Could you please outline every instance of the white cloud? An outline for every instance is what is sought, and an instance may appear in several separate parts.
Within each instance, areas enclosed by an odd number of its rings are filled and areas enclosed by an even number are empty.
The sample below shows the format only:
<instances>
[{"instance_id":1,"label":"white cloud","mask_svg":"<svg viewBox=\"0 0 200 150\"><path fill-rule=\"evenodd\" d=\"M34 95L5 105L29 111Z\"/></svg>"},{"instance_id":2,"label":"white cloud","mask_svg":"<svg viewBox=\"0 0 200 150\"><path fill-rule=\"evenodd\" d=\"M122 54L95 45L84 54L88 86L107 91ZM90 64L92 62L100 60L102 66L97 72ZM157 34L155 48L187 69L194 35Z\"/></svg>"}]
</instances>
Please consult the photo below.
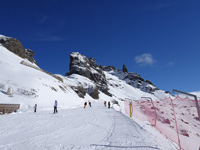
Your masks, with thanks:
<instances>
[{"instance_id":1,"label":"white cloud","mask_svg":"<svg viewBox=\"0 0 200 150\"><path fill-rule=\"evenodd\" d=\"M138 64L142 66L149 66L153 65L156 61L157 60L154 60L151 54L141 54L143 55L136 56L135 59L136 64Z\"/></svg>"}]
</instances>

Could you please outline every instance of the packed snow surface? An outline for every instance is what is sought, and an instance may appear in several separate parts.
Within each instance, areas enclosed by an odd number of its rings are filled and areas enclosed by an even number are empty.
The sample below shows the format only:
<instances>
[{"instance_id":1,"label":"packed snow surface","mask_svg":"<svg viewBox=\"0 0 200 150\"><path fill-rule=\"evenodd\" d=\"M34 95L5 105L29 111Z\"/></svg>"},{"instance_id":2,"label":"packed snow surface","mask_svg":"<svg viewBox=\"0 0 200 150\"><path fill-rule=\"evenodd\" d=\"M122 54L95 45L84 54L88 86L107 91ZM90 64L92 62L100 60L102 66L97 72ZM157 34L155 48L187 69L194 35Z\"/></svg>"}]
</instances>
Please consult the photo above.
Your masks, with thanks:
<instances>
[{"instance_id":1,"label":"packed snow surface","mask_svg":"<svg viewBox=\"0 0 200 150\"><path fill-rule=\"evenodd\" d=\"M94 149L113 150L127 150L131 149L144 150L154 150L158 149L167 150L172 150L174 149L170 142L162 135L152 128L150 133L147 131L144 124L138 124L120 112L116 111L112 108L109 109L104 106L102 102L92 103L92 107L87 106L86 109L79 107L71 109L58 109L58 114L52 114L53 111L45 110L35 113L31 112L3 115L0 118L0 150L48 150L67 150L71 149L90 150Z\"/></svg>"},{"instance_id":2,"label":"packed snow surface","mask_svg":"<svg viewBox=\"0 0 200 150\"><path fill-rule=\"evenodd\" d=\"M109 149L113 150L122 149L137 149L141 150L154 149L171 150L176 149L173 144L162 135L152 126L136 119L130 119L122 113L125 113L123 100L138 100L142 97L151 97L154 101L168 97L170 96L163 91L157 90L152 94L144 92L128 84L121 79L120 75L113 74L113 72L104 72L108 81L109 92L114 95L110 97L99 91L99 98L94 104L94 99L87 94L84 98L79 98L75 91L71 89L71 86L81 86L85 88L90 88L95 86L94 82L82 76L74 74L68 77L64 77L61 75L56 75L63 79L63 82L52 76L46 73L34 64L25 59L21 58L0 45L0 68L1 72L0 77L0 103L20 104L19 112L7 115L0 115L0 150L29 150L33 149L52 150L79 149L83 150L98 149ZM113 106L114 109L108 109L103 106L103 101L118 101L118 105ZM58 114L52 114L53 105L55 100L58 100L59 112ZM85 101L92 101L93 108L82 109L82 106ZM10 86L14 90L12 98L6 92ZM33 108L36 103L38 107L37 113L33 113ZM5 36L0 35L0 39L5 39Z\"/></svg>"}]
</instances>

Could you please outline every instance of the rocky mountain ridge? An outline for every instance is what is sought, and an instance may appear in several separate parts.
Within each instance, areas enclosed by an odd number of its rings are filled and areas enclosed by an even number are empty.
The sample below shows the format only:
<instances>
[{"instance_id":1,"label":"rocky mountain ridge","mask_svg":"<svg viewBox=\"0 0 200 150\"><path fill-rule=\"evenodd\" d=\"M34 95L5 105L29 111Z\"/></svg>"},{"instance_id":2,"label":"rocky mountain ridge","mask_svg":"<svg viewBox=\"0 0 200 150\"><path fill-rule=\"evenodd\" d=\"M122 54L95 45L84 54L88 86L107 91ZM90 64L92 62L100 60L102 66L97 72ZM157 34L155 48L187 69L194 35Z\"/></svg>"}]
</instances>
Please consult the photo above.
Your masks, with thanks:
<instances>
[{"instance_id":1,"label":"rocky mountain ridge","mask_svg":"<svg viewBox=\"0 0 200 150\"><path fill-rule=\"evenodd\" d=\"M148 93L152 93L158 89L154 84L153 86L152 82L144 79L139 75L135 73L129 72L125 65L123 63L123 67L122 70L118 69L117 69L113 66L108 66L98 65L98 64L94 58L88 58L78 52L72 52L70 56L70 63L69 70L66 74L66 78L74 74L78 74L79 75L87 78L93 82L95 84L92 84L88 86L83 86L83 84L81 84L74 86L70 86L78 95L78 96L83 98L86 94L86 93L90 95L92 98L97 99L99 98L99 91L100 91L107 95L111 97L113 96L112 92L108 91L110 86L115 87L122 87L119 82L115 83L109 82L111 80L107 78L105 74L106 72L112 75L117 77L118 79L126 82L126 84L131 85L131 86L141 90ZM37 63L33 57L34 56L34 52L32 50L26 49L23 47L20 41L14 38L8 37L1 35L0 36L0 44L9 50L22 58L24 58L35 64L37 64ZM36 68L54 77L60 81L63 82L63 81L62 77L57 76L47 72L39 68ZM24 62L20 64L26 65L28 64ZM29 63L28 66L30 67Z\"/></svg>"},{"instance_id":2,"label":"rocky mountain ridge","mask_svg":"<svg viewBox=\"0 0 200 150\"><path fill-rule=\"evenodd\" d=\"M128 70L124 64L122 70L118 69L117 69L113 66L108 66L98 65L94 58L87 58L83 55L78 52L72 52L70 56L70 63L69 72L66 73L66 76L69 76L73 74L77 74L86 77L91 80L97 85L93 89L93 91L98 91L96 89L96 88L106 94L107 95L112 96L112 93L109 92L108 83L110 87L110 85L107 78L106 77L104 72L108 72L113 75L118 77L119 79L124 81L128 84L145 92L152 93L158 89L151 81L143 79L140 75L130 72L129 74ZM80 89L83 89L76 93L83 93L80 95L85 95L86 92L87 94L88 89L84 89L83 87ZM95 97L92 98L96 98L98 97L98 93L96 92ZM114 85L119 87L121 85ZM75 88L78 89L78 87ZM88 93L88 94L92 95L89 93Z\"/></svg>"},{"instance_id":3,"label":"rocky mountain ridge","mask_svg":"<svg viewBox=\"0 0 200 150\"><path fill-rule=\"evenodd\" d=\"M26 58L27 59L31 62L36 64L37 66L37 63L33 57L34 56L34 52L33 51L29 49L25 49L19 40L16 39L11 37L7 37L2 35L0 35L0 44L6 48L10 51L14 53L22 58Z\"/></svg>"}]
</instances>

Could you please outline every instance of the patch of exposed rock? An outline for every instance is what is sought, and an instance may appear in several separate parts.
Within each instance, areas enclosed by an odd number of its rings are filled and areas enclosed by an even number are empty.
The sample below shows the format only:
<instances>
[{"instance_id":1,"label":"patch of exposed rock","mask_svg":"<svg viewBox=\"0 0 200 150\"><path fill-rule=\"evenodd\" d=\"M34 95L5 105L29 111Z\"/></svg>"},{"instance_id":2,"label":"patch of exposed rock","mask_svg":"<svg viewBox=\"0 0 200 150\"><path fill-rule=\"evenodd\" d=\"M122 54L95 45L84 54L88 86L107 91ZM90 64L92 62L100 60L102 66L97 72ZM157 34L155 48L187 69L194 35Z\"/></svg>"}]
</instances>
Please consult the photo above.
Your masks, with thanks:
<instances>
[{"instance_id":1,"label":"patch of exposed rock","mask_svg":"<svg viewBox=\"0 0 200 150\"><path fill-rule=\"evenodd\" d=\"M146 80L136 73L130 72L128 72L128 70L124 64L122 70L117 69L113 66L100 66L101 69L110 73L113 75L117 76L120 79L126 81L126 83L145 92L151 93L155 91L155 90L159 90L151 81L147 80Z\"/></svg>"},{"instance_id":2,"label":"patch of exposed rock","mask_svg":"<svg viewBox=\"0 0 200 150\"><path fill-rule=\"evenodd\" d=\"M91 80L95 83L98 89L97 90L96 88L92 94L90 94L93 98L97 98L98 97L97 92L99 90L108 95L110 96L112 95L108 92L108 88L106 78L104 72L99 67L97 63L94 58L89 58L89 59L77 52L72 52L70 56L70 65L69 72L66 73L66 77L67 76L74 74L78 74L82 76L86 77Z\"/></svg>"},{"instance_id":3,"label":"patch of exposed rock","mask_svg":"<svg viewBox=\"0 0 200 150\"><path fill-rule=\"evenodd\" d=\"M10 51L23 58L25 58L29 60L31 62L37 64L37 63L33 57L34 56L34 52L33 51L29 49L25 49L19 40L18 40L14 38L8 37L1 35L0 36L0 44L6 48Z\"/></svg>"}]
</instances>

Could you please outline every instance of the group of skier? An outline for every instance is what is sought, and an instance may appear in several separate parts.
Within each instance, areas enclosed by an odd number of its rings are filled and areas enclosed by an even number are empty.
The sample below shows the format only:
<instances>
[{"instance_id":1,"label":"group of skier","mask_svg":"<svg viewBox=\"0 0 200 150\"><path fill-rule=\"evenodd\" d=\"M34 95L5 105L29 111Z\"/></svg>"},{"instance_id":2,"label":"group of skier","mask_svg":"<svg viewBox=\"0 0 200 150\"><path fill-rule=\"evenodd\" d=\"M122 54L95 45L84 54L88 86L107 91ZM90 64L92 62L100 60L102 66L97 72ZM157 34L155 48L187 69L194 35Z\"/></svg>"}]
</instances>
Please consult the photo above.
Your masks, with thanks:
<instances>
[{"instance_id":1,"label":"group of skier","mask_svg":"<svg viewBox=\"0 0 200 150\"><path fill-rule=\"evenodd\" d=\"M54 113L53 111L54 115L56 113L58 113L58 112L57 108L58 104L57 100L55 100L54 104L53 108L54 106ZM35 104L34 108L33 106L34 110L34 113L36 113L37 108L37 104ZM109 100L108 103L108 108L110 108L111 104ZM87 104L87 102L84 102L84 108L86 108ZM92 102L88 101L89 106L92 107L91 104L91 103ZM106 103L108 102L104 101L104 104L106 108Z\"/></svg>"},{"instance_id":2,"label":"group of skier","mask_svg":"<svg viewBox=\"0 0 200 150\"><path fill-rule=\"evenodd\" d=\"M108 100L108 108L112 107L111 106L110 100L109 102ZM84 108L86 108L87 104L87 102L84 102ZM91 107L91 103L92 102L88 101L90 107ZM104 103L104 104L106 108L106 103L107 103L105 100Z\"/></svg>"},{"instance_id":3,"label":"group of skier","mask_svg":"<svg viewBox=\"0 0 200 150\"><path fill-rule=\"evenodd\" d=\"M109 100L108 103L108 108L110 108L111 104ZM104 101L104 104L106 108L106 103L108 102Z\"/></svg>"},{"instance_id":4,"label":"group of skier","mask_svg":"<svg viewBox=\"0 0 200 150\"><path fill-rule=\"evenodd\" d=\"M54 106L54 113L53 111L54 115L56 113L58 113L58 112L57 108L58 104L57 100L55 100L54 104L53 108ZM37 108L37 104L35 104L34 108L33 106L34 110L34 113L36 113Z\"/></svg>"},{"instance_id":5,"label":"group of skier","mask_svg":"<svg viewBox=\"0 0 200 150\"><path fill-rule=\"evenodd\" d=\"M84 108L86 108L87 104L87 102L84 103ZM88 102L90 107L92 107L91 104L90 100L89 102Z\"/></svg>"}]
</instances>

